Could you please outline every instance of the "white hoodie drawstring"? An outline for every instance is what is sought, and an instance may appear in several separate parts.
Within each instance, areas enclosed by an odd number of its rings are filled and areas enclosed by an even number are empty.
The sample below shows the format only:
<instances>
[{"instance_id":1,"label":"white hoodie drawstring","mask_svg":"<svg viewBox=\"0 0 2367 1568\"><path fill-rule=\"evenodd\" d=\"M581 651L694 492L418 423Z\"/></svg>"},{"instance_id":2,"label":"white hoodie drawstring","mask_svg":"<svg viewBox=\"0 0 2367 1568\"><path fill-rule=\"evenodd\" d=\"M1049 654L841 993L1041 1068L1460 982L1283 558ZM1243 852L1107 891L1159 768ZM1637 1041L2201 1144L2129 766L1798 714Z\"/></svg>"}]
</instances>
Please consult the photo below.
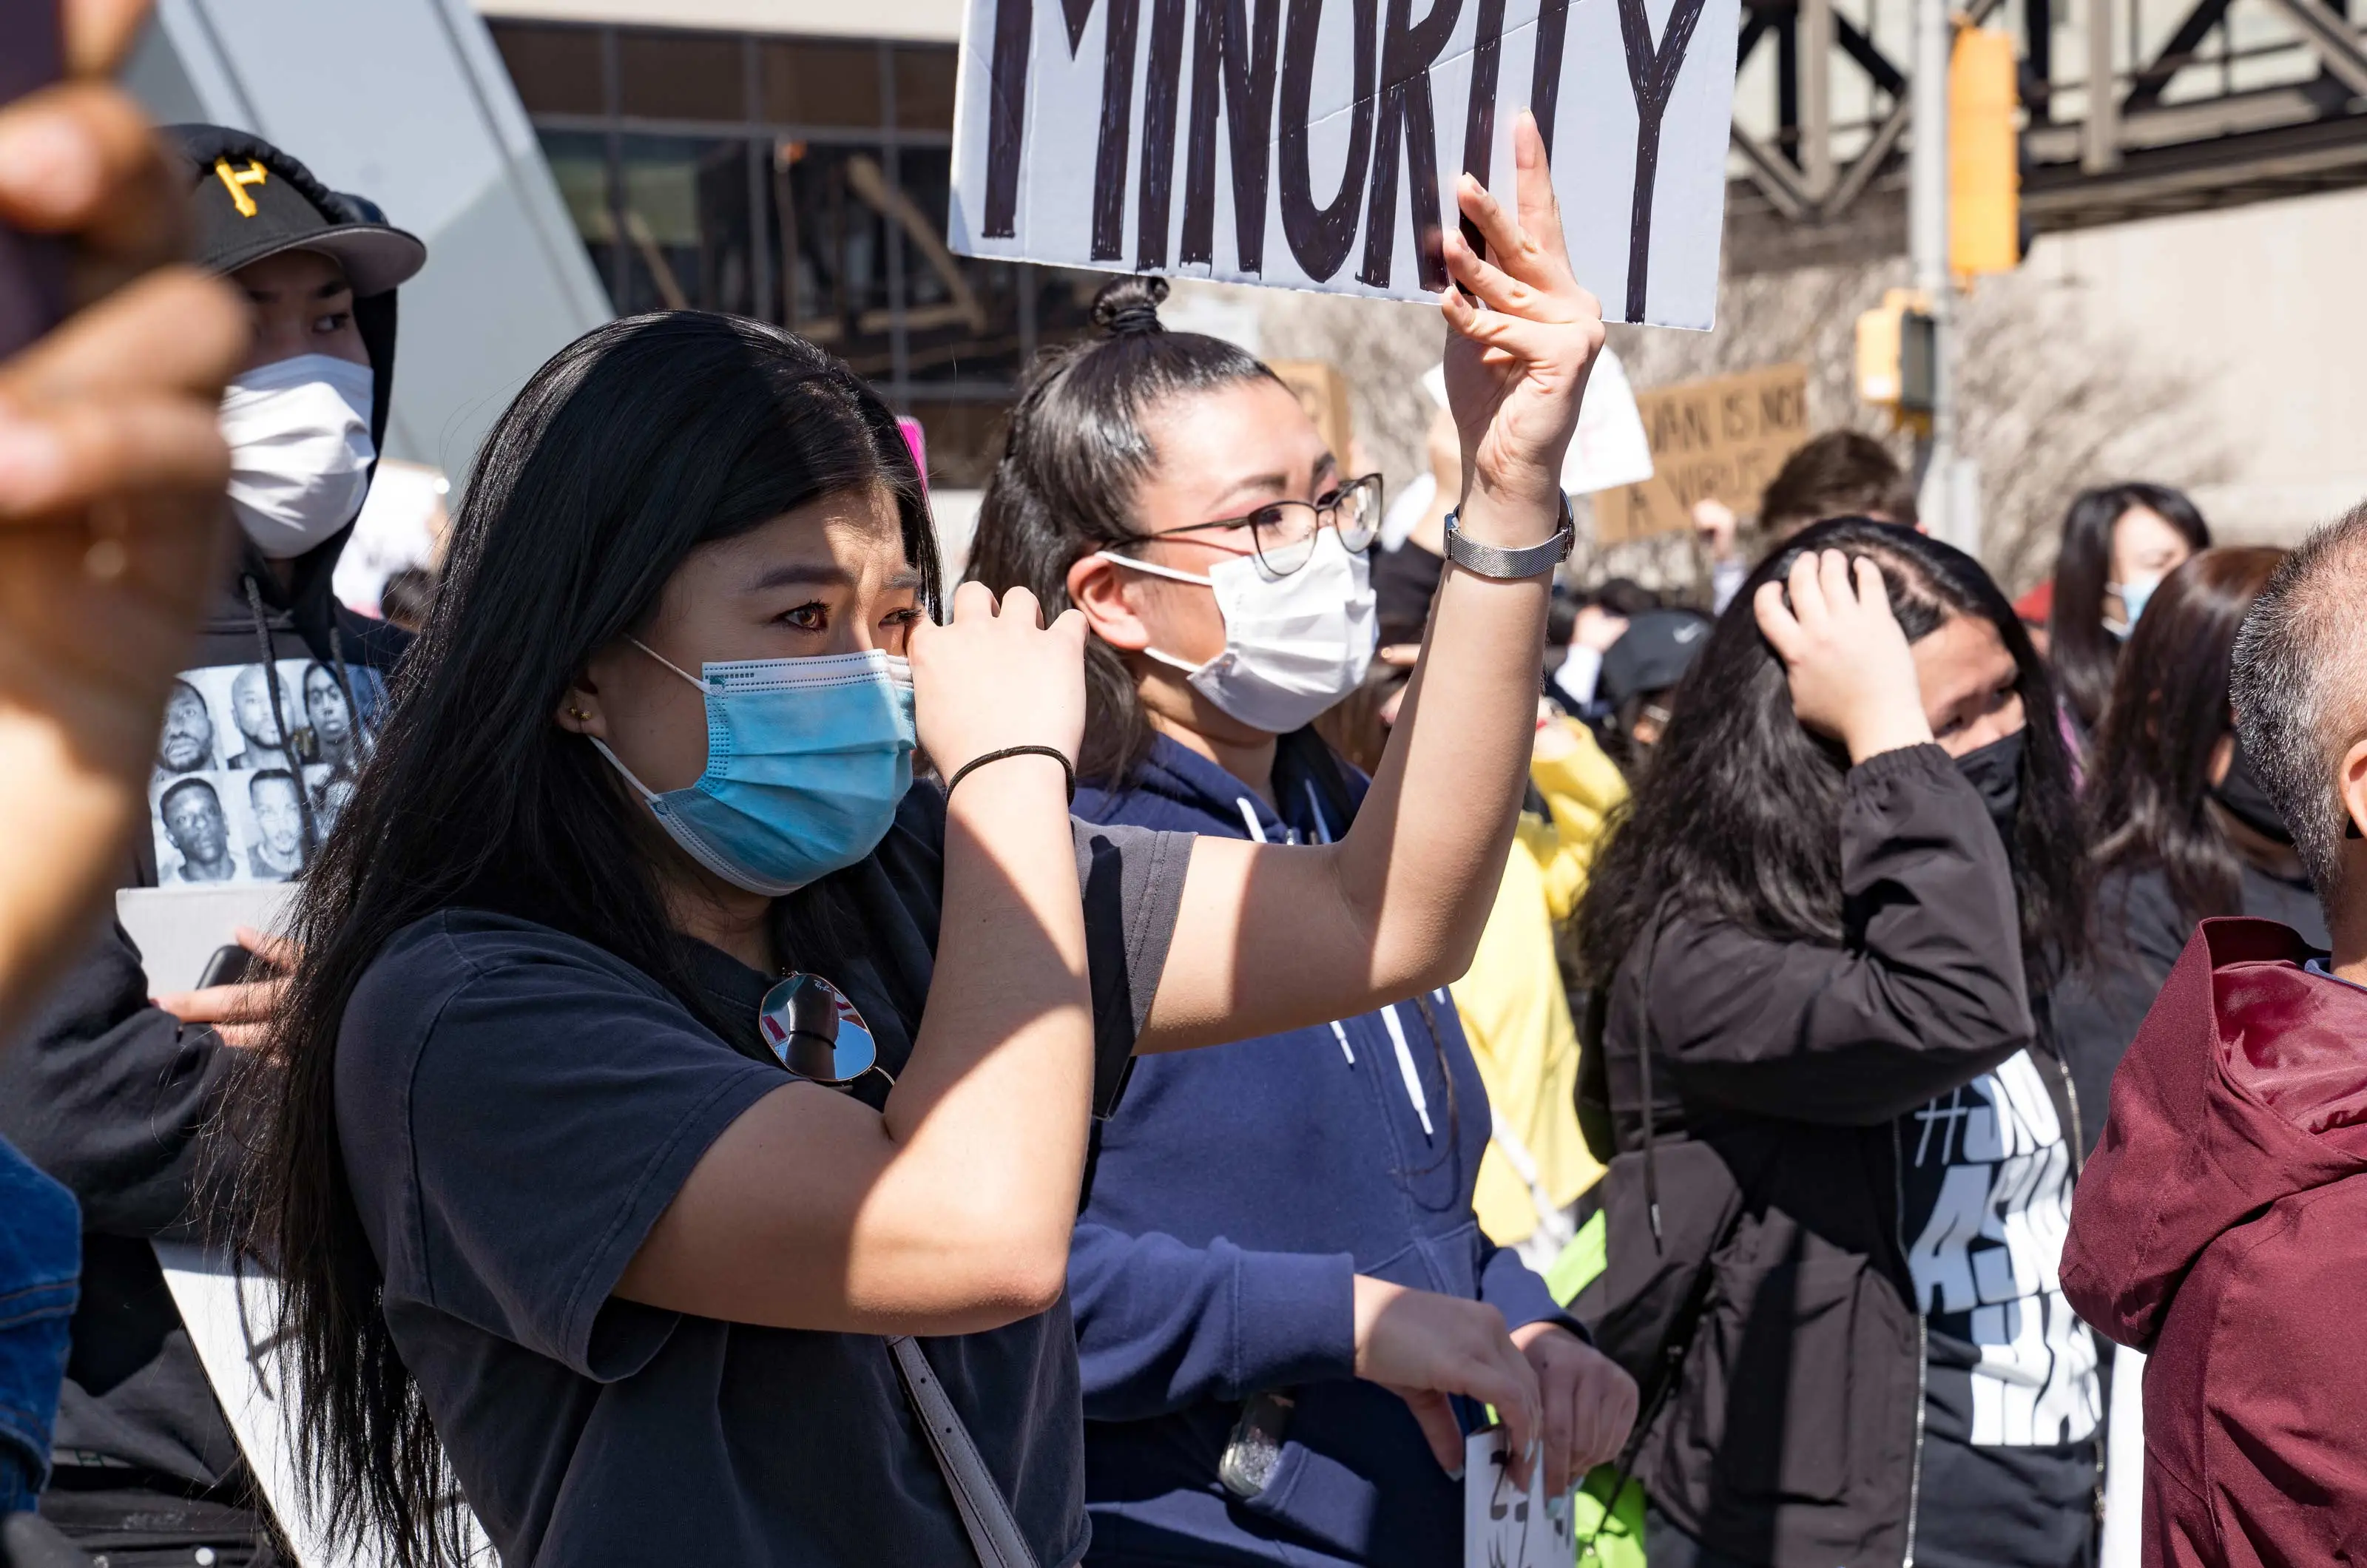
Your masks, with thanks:
<instances>
[{"instance_id":1,"label":"white hoodie drawstring","mask_svg":"<svg viewBox=\"0 0 2367 1568\"><path fill-rule=\"evenodd\" d=\"M1315 831L1319 842L1328 845L1333 841L1333 837L1329 828L1328 821L1311 780L1302 780L1303 785L1315 826Z\"/></svg>"},{"instance_id":2,"label":"white hoodie drawstring","mask_svg":"<svg viewBox=\"0 0 2367 1568\"><path fill-rule=\"evenodd\" d=\"M1380 1014L1390 1037L1410 1101L1419 1119L1426 1138L1434 1137L1434 1131L1412 1055L1395 1003L1380 1009Z\"/></svg>"}]
</instances>

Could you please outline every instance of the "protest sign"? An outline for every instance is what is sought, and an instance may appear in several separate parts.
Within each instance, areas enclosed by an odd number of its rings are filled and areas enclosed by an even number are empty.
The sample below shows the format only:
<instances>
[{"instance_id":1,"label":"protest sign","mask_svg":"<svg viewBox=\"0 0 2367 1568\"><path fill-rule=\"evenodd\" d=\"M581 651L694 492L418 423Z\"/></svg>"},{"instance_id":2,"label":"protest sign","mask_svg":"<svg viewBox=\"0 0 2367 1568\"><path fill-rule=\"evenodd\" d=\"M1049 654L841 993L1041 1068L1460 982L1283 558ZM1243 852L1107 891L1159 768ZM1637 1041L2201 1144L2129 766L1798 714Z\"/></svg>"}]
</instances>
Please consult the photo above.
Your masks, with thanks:
<instances>
[{"instance_id":1,"label":"protest sign","mask_svg":"<svg viewBox=\"0 0 2367 1568\"><path fill-rule=\"evenodd\" d=\"M1567 1495L1548 1498L1543 1492L1543 1465L1540 1454L1525 1490L1514 1487L1508 1475L1510 1450L1504 1428L1494 1427L1467 1435L1464 1475L1465 1530L1464 1568L1569 1568L1576 1557L1572 1506Z\"/></svg>"},{"instance_id":2,"label":"protest sign","mask_svg":"<svg viewBox=\"0 0 2367 1568\"><path fill-rule=\"evenodd\" d=\"M1418 19L1411 0L968 0L958 80L948 234L953 250L981 257L1172 274L1399 299L1428 299L1447 282L1435 235L1456 218L1455 183L1467 170L1509 204L1514 186L1510 138L1520 108L1534 112L1548 150L1576 276L1603 299L1606 319L1705 328L1713 322L1726 176L1738 0L1430 0Z\"/></svg>"},{"instance_id":3,"label":"protest sign","mask_svg":"<svg viewBox=\"0 0 2367 1568\"><path fill-rule=\"evenodd\" d=\"M1692 527L1691 508L1703 499L1716 499L1740 513L1755 511L1762 490L1782 464L1808 437L1806 367L1793 363L1639 393L1636 399L1650 449L1654 475L1647 481L1602 491L1594 499L1596 541L1608 545Z\"/></svg>"},{"instance_id":4,"label":"protest sign","mask_svg":"<svg viewBox=\"0 0 2367 1568\"><path fill-rule=\"evenodd\" d=\"M142 955L143 972L158 989L186 989L198 987L210 961L221 947L235 944L237 929L244 926L270 934L284 935L298 887L294 882L227 884L218 886L119 889L116 896L117 916Z\"/></svg>"},{"instance_id":5,"label":"protest sign","mask_svg":"<svg viewBox=\"0 0 2367 1568\"><path fill-rule=\"evenodd\" d=\"M173 1303L256 1483L294 1558L295 1568L386 1568L395 1555L385 1542L372 1539L342 1542L332 1539L310 1506L293 1437L298 1416L292 1375L293 1346L277 1331L281 1297L278 1280L222 1251L190 1243L160 1241L152 1244ZM468 1564L492 1567L499 1559L465 1501L455 1495L443 1505L460 1513Z\"/></svg>"},{"instance_id":6,"label":"protest sign","mask_svg":"<svg viewBox=\"0 0 2367 1568\"><path fill-rule=\"evenodd\" d=\"M1653 476L1654 465L1638 405L1619 356L1607 346L1601 351L1588 378L1580 412L1561 473L1561 489L1572 495L1590 494L1615 487L1642 483Z\"/></svg>"}]
</instances>

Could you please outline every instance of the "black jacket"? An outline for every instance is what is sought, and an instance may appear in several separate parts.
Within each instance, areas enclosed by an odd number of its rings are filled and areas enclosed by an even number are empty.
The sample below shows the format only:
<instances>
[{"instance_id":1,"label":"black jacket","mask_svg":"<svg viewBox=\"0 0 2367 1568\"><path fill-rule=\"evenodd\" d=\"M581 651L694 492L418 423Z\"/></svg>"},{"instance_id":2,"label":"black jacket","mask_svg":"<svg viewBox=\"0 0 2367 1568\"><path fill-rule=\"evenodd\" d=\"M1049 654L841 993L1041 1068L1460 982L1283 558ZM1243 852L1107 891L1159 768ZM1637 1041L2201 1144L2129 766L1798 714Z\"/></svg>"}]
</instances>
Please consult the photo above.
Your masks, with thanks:
<instances>
[{"instance_id":1,"label":"black jacket","mask_svg":"<svg viewBox=\"0 0 2367 1568\"><path fill-rule=\"evenodd\" d=\"M1659 1136L1680 1133L1715 1147L1744 1195L1738 1227L1716 1256L1702 1324L1678 1383L1641 1441L1637 1471L1658 1506L1687 1533L1745 1562L1825 1568L1897 1564L1906 1554L1921 1436L1923 1339L1900 1232L1902 1163L1897 1120L2030 1047L2035 1032L2020 947L2014 888L2003 845L1976 793L1936 745L1880 754L1851 771L1840 825L1845 939L1840 946L1769 938L1672 901L1614 976L1603 1051L1618 1146L1641 1146L1637 1061L1648 1005Z\"/></svg>"},{"instance_id":2,"label":"black jacket","mask_svg":"<svg viewBox=\"0 0 2367 1568\"><path fill-rule=\"evenodd\" d=\"M99 1469L206 1488L232 1477L239 1454L166 1290L149 1242L195 1234L208 1123L218 1109L235 1055L209 1028L188 1027L148 1003L155 989L129 935L110 919L0 1061L0 1134L76 1195L85 1221L83 1288L55 1438L62 1480ZM261 665L267 643L273 661L345 665L348 717L358 734L385 700L385 680L409 639L398 627L356 615L335 602L331 579L351 525L296 561L287 588L247 542L208 620L186 682L207 692L216 730L228 729L221 703L229 667ZM393 358L396 298L391 291L356 301L357 320L377 375L372 437L383 440ZM123 886L154 886L159 878L155 807L176 780L161 751L149 833L143 834ZM250 773L234 773L233 730L211 740L216 766L191 771L222 797L234 797ZM308 782L334 773L301 712L282 712Z\"/></svg>"},{"instance_id":3,"label":"black jacket","mask_svg":"<svg viewBox=\"0 0 2367 1568\"><path fill-rule=\"evenodd\" d=\"M2098 885L2096 905L2101 938L2095 957L2055 989L2052 1020L2087 1116L2082 1123L2089 1155L2101 1136L2112 1078L2197 925L2180 910L2161 868L2109 873ZM2239 874L2237 914L2277 921L2295 931L2305 944L2322 951L2330 945L2322 907L2308 883L2289 881L2245 863Z\"/></svg>"}]
</instances>

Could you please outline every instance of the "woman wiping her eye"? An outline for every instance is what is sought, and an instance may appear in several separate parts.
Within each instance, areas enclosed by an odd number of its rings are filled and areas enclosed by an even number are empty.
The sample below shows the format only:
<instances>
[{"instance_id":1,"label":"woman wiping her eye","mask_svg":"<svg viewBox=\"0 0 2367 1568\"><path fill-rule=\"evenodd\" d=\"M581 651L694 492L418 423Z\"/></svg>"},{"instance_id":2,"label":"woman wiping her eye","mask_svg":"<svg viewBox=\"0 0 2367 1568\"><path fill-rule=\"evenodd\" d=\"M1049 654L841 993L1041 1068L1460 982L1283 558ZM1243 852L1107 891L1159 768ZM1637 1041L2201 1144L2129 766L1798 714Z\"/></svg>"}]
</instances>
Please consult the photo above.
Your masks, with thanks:
<instances>
[{"instance_id":1,"label":"woman wiping her eye","mask_svg":"<svg viewBox=\"0 0 2367 1568\"><path fill-rule=\"evenodd\" d=\"M1097 1563L1433 1564L1462 1555L1464 1436L1451 1396L1478 1394L1472 1371L1511 1359L1531 1370L1544 1403L1546 1487L1554 1494L1617 1450L1636 1410L1634 1383L1590 1348L1534 1273L1479 1231L1472 1195L1492 1128L1486 1089L1446 991L1320 1015L1288 1032L1250 1031L1222 1048L1138 1062L1123 1105L1096 1129L1086 1204L1070 1244L1070 1276L1088 1416L1086 1487ZM1042 365L1014 412L1009 448L984 497L972 571L991 587L1077 606L1091 627L1088 739L1076 811L1087 820L1274 845L1326 845L1410 810L1340 761L1308 726L1361 683L1375 650L1376 615L1366 557L1381 521L1377 479L1346 476L1294 397L1261 363L1228 343L1160 329L1158 279L1126 279L1104 288L1094 310L1105 335ZM1501 476L1484 453L1478 354L1459 344L1448 351L1475 512ZM1491 248L1554 306L1576 303L1557 246L1524 246L1492 208ZM1436 652L1405 711L1457 700L1437 685ZM1273 958L1295 963L1301 938L1282 931ZM1549 237L1559 226L1533 209L1523 226ZM1507 675L1534 705L1537 672ZM1449 825L1398 818L1417 833Z\"/></svg>"},{"instance_id":2,"label":"woman wiping her eye","mask_svg":"<svg viewBox=\"0 0 2367 1568\"><path fill-rule=\"evenodd\" d=\"M383 1531L404 1567L456 1555L445 1497L454 1479L509 1564L1074 1562L1086 1548L1083 1429L1065 1276L1092 1120L1118 1103L1129 1058L1347 1018L1440 985L1468 959L1523 779L1546 577L1455 578L1442 595L1426 678L1441 691L1373 786L1361 826L1313 851L1074 822L1066 800L1086 714L1079 615L1042 624L1034 595L965 584L936 625L937 558L917 476L889 412L843 364L771 326L686 312L609 323L544 367L488 438L457 525L450 570L389 723L303 896L307 962L269 1051L261 1247L286 1275L312 1474L341 1524ZM1557 473L1602 326L1567 284L1514 310L1446 306L1472 356L1470 414L1501 456L1500 486L1466 514L1474 541L1511 554L1554 537ZM1525 1447L1541 1435L1535 1376L1509 1354L1467 1372ZM912 784L916 747L946 783Z\"/></svg>"}]
</instances>

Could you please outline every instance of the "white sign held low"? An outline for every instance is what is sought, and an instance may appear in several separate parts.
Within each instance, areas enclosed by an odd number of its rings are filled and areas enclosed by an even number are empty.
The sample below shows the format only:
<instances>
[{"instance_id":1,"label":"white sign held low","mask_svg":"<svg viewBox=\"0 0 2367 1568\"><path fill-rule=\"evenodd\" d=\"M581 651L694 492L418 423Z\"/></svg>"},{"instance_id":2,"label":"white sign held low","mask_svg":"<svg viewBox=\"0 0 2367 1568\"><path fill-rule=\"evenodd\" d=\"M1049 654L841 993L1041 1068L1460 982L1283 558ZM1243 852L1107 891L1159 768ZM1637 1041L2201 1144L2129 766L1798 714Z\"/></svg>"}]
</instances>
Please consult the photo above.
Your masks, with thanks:
<instances>
[{"instance_id":1,"label":"white sign held low","mask_svg":"<svg viewBox=\"0 0 2367 1568\"><path fill-rule=\"evenodd\" d=\"M1513 1486L1507 1469L1509 1448L1504 1429L1498 1426L1466 1437L1464 1568L1571 1568L1576 1548L1571 1501L1567 1494L1548 1498L1543 1492L1541 1461L1535 1465L1526 1489Z\"/></svg>"},{"instance_id":2,"label":"white sign held low","mask_svg":"<svg viewBox=\"0 0 2367 1568\"><path fill-rule=\"evenodd\" d=\"M1413 0L968 0L957 107L949 235L954 250L982 257L1183 275L1413 300L1435 294L1447 281L1436 237L1455 214L1454 185L1467 170L1509 202L1512 188L1511 134L1518 109L1532 109L1546 143L1577 277L1603 299L1606 319L1707 329L1714 321L1738 0L1430 0L1417 17Z\"/></svg>"},{"instance_id":3,"label":"white sign held low","mask_svg":"<svg viewBox=\"0 0 2367 1568\"><path fill-rule=\"evenodd\" d=\"M187 1243L156 1241L153 1249L183 1324L266 1503L295 1556L295 1568L384 1568L394 1560L391 1551L372 1540L349 1548L330 1540L309 1507L292 1437L298 1415L290 1348L276 1334L281 1294L277 1280L236 1262L228 1253ZM498 1557L471 1513L462 1521L471 1568L494 1568ZM465 1511L467 1504L454 1496L445 1506Z\"/></svg>"}]
</instances>

